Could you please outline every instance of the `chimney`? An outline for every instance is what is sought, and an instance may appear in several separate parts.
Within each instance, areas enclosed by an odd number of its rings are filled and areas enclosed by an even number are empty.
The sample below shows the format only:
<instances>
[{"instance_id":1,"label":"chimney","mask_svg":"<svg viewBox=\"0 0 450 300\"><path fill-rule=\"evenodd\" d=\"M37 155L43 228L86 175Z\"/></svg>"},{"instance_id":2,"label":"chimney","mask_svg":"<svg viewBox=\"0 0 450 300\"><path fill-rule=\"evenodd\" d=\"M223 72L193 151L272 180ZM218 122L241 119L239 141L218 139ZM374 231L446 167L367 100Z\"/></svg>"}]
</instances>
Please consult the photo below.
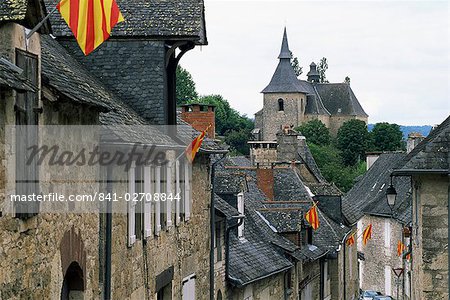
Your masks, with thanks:
<instances>
[{"instance_id":1,"label":"chimney","mask_svg":"<svg viewBox=\"0 0 450 300\"><path fill-rule=\"evenodd\" d=\"M273 167L267 168L260 168L258 165L256 170L257 176L257 184L259 189L262 190L269 200L272 201L274 200L274 178Z\"/></svg>"},{"instance_id":2,"label":"chimney","mask_svg":"<svg viewBox=\"0 0 450 300\"><path fill-rule=\"evenodd\" d=\"M366 152L366 170L368 170L375 162L379 157L382 152Z\"/></svg>"},{"instance_id":3,"label":"chimney","mask_svg":"<svg viewBox=\"0 0 450 300\"><path fill-rule=\"evenodd\" d=\"M310 65L310 70L307 74L307 80L310 82L319 82L320 78L320 76L317 70L316 64L313 61Z\"/></svg>"},{"instance_id":4,"label":"chimney","mask_svg":"<svg viewBox=\"0 0 450 300\"><path fill-rule=\"evenodd\" d=\"M237 196L237 208L240 215L244 215L244 195L241 191ZM245 220L243 220L241 225L238 226L238 236L239 238L243 238L244 234L244 224Z\"/></svg>"},{"instance_id":5,"label":"chimney","mask_svg":"<svg viewBox=\"0 0 450 300\"><path fill-rule=\"evenodd\" d=\"M289 162L298 160L298 156L299 146L301 142L299 138L300 136L295 130L283 128L282 132L277 133L277 141L278 145L277 150L277 161L282 162Z\"/></svg>"},{"instance_id":6,"label":"chimney","mask_svg":"<svg viewBox=\"0 0 450 300\"><path fill-rule=\"evenodd\" d=\"M207 132L207 136L212 139L216 138L215 137L215 106L210 104L203 104L194 103L190 104L186 104L181 106L182 111L181 113L181 117L185 122L189 123L192 127L198 131L202 131L206 129L210 124L211 126Z\"/></svg>"},{"instance_id":7,"label":"chimney","mask_svg":"<svg viewBox=\"0 0 450 300\"><path fill-rule=\"evenodd\" d=\"M416 132L412 132L408 134L407 143L407 153L410 153L424 138L425 137L421 134Z\"/></svg>"}]
</instances>

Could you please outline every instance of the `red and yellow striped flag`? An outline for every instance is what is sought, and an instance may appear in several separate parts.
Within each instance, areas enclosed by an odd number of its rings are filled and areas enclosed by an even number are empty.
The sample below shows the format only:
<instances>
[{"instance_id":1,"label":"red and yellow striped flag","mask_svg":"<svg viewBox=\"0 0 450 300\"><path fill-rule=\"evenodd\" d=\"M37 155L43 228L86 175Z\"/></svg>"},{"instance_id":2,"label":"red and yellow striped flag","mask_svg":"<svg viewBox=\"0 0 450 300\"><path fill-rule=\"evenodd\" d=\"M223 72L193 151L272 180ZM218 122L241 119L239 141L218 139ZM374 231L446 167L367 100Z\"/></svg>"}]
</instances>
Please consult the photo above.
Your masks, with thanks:
<instances>
[{"instance_id":1,"label":"red and yellow striped flag","mask_svg":"<svg viewBox=\"0 0 450 300\"><path fill-rule=\"evenodd\" d=\"M346 242L347 246L353 246L351 245L355 244L355 239L354 237L355 233L351 234L347 239Z\"/></svg>"},{"instance_id":2,"label":"red and yellow striped flag","mask_svg":"<svg viewBox=\"0 0 450 300\"><path fill-rule=\"evenodd\" d=\"M402 256L403 251L406 249L406 245L405 245L400 241L398 241L397 250L397 252L398 256Z\"/></svg>"},{"instance_id":3,"label":"red and yellow striped flag","mask_svg":"<svg viewBox=\"0 0 450 300\"><path fill-rule=\"evenodd\" d=\"M363 245L366 245L368 240L372 238L372 224L369 224L366 228L363 233Z\"/></svg>"},{"instance_id":4,"label":"red and yellow striped flag","mask_svg":"<svg viewBox=\"0 0 450 300\"><path fill-rule=\"evenodd\" d=\"M68 25L77 41L84 54L87 55L95 49L109 37L112 29L117 23L124 21L124 19L115 0L62 0L57 4L57 8L61 15Z\"/></svg>"},{"instance_id":5,"label":"red and yellow striped flag","mask_svg":"<svg viewBox=\"0 0 450 300\"><path fill-rule=\"evenodd\" d=\"M199 150L206 134L206 133L211 126L211 123L206 129L199 134L188 146L185 150L185 153L188 160L192 163L196 155L196 154Z\"/></svg>"},{"instance_id":6,"label":"red and yellow striped flag","mask_svg":"<svg viewBox=\"0 0 450 300\"><path fill-rule=\"evenodd\" d=\"M305 217L307 221L315 231L318 227L319 227L320 223L317 210L316 203L313 204L313 205L308 211L305 215Z\"/></svg>"}]
</instances>

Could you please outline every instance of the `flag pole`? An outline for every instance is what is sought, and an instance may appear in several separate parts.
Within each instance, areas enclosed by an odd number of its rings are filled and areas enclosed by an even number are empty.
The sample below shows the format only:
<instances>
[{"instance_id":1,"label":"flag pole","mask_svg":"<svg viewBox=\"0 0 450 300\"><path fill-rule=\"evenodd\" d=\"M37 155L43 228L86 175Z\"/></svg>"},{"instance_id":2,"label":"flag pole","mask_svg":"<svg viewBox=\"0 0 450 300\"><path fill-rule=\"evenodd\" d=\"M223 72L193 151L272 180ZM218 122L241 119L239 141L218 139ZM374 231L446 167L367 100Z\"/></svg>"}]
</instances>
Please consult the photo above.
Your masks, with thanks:
<instances>
[{"instance_id":1,"label":"flag pole","mask_svg":"<svg viewBox=\"0 0 450 300\"><path fill-rule=\"evenodd\" d=\"M42 26L48 19L57 9L55 5L55 8L48 13L31 31L26 35L26 39L29 40L34 33L42 27Z\"/></svg>"}]
</instances>

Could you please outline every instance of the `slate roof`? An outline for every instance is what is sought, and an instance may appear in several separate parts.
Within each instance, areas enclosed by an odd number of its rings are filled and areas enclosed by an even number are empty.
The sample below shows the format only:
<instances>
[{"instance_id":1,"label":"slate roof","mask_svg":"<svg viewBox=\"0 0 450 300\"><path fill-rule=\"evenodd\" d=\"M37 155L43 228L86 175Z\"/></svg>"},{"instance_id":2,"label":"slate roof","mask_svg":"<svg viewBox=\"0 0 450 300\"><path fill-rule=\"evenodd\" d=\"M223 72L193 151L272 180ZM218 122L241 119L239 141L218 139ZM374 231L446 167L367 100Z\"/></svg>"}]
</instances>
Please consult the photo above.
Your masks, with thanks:
<instances>
[{"instance_id":1,"label":"slate roof","mask_svg":"<svg viewBox=\"0 0 450 300\"><path fill-rule=\"evenodd\" d=\"M439 170L444 173L449 173L450 161L449 151L450 145L450 115L437 127L431 131L429 135L412 150L396 167L395 172L407 172L417 170Z\"/></svg>"},{"instance_id":2,"label":"slate roof","mask_svg":"<svg viewBox=\"0 0 450 300\"><path fill-rule=\"evenodd\" d=\"M43 0L0 0L0 23L7 22L15 22L26 25L28 28L32 28L40 22L44 18L45 14L45 6ZM39 29L38 32L43 33L50 33L50 24L47 20Z\"/></svg>"},{"instance_id":3,"label":"slate roof","mask_svg":"<svg viewBox=\"0 0 450 300\"><path fill-rule=\"evenodd\" d=\"M214 194L214 202L215 209L219 211L224 215L227 217L231 217L239 215L239 213L236 208L235 208L226 202L226 201L216 194Z\"/></svg>"},{"instance_id":4,"label":"slate roof","mask_svg":"<svg viewBox=\"0 0 450 300\"><path fill-rule=\"evenodd\" d=\"M391 211L387 203L386 190L390 183L390 176L393 169L399 162L403 160L406 155L405 153L386 153L381 155L363 176L347 194L342 198L342 208L344 216L350 224L354 224L362 217L366 214L387 217L391 217ZM411 221L410 181L408 177L393 177L393 183L398 195L394 210L401 222L407 223Z\"/></svg>"},{"instance_id":5,"label":"slate roof","mask_svg":"<svg viewBox=\"0 0 450 300\"><path fill-rule=\"evenodd\" d=\"M35 86L12 66L12 63L8 63L5 58L0 58L0 87L6 87L14 89L20 91L29 91L36 92L38 87Z\"/></svg>"},{"instance_id":6,"label":"slate roof","mask_svg":"<svg viewBox=\"0 0 450 300\"><path fill-rule=\"evenodd\" d=\"M148 37L156 39L175 39L192 40L199 44L203 45L207 44L204 15L204 4L203 0L116 0L117 3L124 17L125 21L118 24L112 29L111 37L122 37L126 36L141 37ZM68 36L73 36L70 30L59 14L53 14L51 17L52 28L55 35L59 37ZM48 8L54 6L54 1L50 0L45 0Z\"/></svg>"},{"instance_id":7,"label":"slate roof","mask_svg":"<svg viewBox=\"0 0 450 300\"><path fill-rule=\"evenodd\" d=\"M27 9L27 6L28 0L2 0L0 3L0 22L3 21L14 21L23 20L25 17Z\"/></svg>"},{"instance_id":8,"label":"slate roof","mask_svg":"<svg viewBox=\"0 0 450 300\"><path fill-rule=\"evenodd\" d=\"M301 229L302 219L303 219L301 210L297 209L275 210L264 210L260 209L259 212L279 233L294 232L299 232Z\"/></svg>"},{"instance_id":9,"label":"slate roof","mask_svg":"<svg viewBox=\"0 0 450 300\"><path fill-rule=\"evenodd\" d=\"M295 201L311 199L310 195L304 185L298 177L296 173L293 169L288 168L284 169L274 169L274 201Z\"/></svg>"},{"instance_id":10,"label":"slate roof","mask_svg":"<svg viewBox=\"0 0 450 300\"><path fill-rule=\"evenodd\" d=\"M323 104L332 115L348 115L355 116L368 117L364 110L357 99L349 85L345 83L317 83L315 87L321 100L322 100Z\"/></svg>"},{"instance_id":11,"label":"slate roof","mask_svg":"<svg viewBox=\"0 0 450 300\"><path fill-rule=\"evenodd\" d=\"M289 169L274 169L274 176L278 176L287 185L293 185L300 191L300 195L307 196L303 201L289 188L284 192L280 192L285 201L269 201L265 195L257 186L255 169L249 168L251 164L249 160L243 157L228 157L218 165L217 173L228 172L237 172L236 166L243 166L239 171L246 174L248 190L244 192L245 213L244 232L245 239L253 243L253 237L247 235L256 233L259 248L263 243L277 246L278 251L282 250L284 254L298 260L312 261L330 252L335 251L345 235L350 229L335 222L319 210L319 218L322 224L318 231L314 232L313 245L301 248L279 234L281 232L290 232L298 230L304 214L311 206L311 199L297 174ZM233 256L230 255L231 263L236 263L240 267L251 266L250 270L257 270L260 277L267 276L268 271L259 268L261 262L251 256L237 257L237 262L233 262ZM245 231L247 226L253 226L256 225L257 232ZM247 245L246 251L255 252L260 249L248 250L251 245ZM238 273L239 278L247 278L245 274ZM233 166L226 170L225 166ZM251 218L251 222L247 222L247 218ZM235 244L236 248L243 245ZM252 276L253 272L249 271Z\"/></svg>"},{"instance_id":12,"label":"slate roof","mask_svg":"<svg viewBox=\"0 0 450 300\"><path fill-rule=\"evenodd\" d=\"M317 91L314 86L314 94L308 94L306 103L305 112L306 114L319 115L331 115L331 114L325 107Z\"/></svg>"},{"instance_id":13,"label":"slate roof","mask_svg":"<svg viewBox=\"0 0 450 300\"><path fill-rule=\"evenodd\" d=\"M284 271L294 266L283 254L277 247L268 242L265 238L265 233L258 225L255 221L256 216L252 214L248 214L245 218L244 229L244 239L239 239L234 235L230 236L230 250L229 255L230 259L229 266L229 278L236 286L242 286Z\"/></svg>"},{"instance_id":14,"label":"slate roof","mask_svg":"<svg viewBox=\"0 0 450 300\"><path fill-rule=\"evenodd\" d=\"M298 154L302 162L303 161L304 162L306 166L319 182L326 182L326 181L322 175L318 166L306 142L302 145L299 145L298 150Z\"/></svg>"},{"instance_id":15,"label":"slate roof","mask_svg":"<svg viewBox=\"0 0 450 300\"><path fill-rule=\"evenodd\" d=\"M151 126L133 110L110 91L84 68L81 64L69 55L59 43L47 35L41 35L42 55L42 66L43 84L60 93L63 97L69 100L94 107L100 110L100 123L103 125L115 125L110 131L115 134L116 138L125 142L131 142L148 143L161 146L172 147L180 147L180 145L156 128Z\"/></svg>"}]
</instances>

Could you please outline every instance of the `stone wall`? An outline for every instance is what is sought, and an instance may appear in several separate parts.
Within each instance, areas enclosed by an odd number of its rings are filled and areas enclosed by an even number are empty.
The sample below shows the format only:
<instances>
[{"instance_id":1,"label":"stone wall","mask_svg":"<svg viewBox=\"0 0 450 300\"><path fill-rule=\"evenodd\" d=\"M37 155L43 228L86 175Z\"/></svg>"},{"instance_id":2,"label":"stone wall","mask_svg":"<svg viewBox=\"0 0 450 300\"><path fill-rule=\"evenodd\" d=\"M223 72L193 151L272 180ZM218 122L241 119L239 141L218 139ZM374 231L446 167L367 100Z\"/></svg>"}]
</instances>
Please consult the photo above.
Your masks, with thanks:
<instances>
[{"instance_id":1,"label":"stone wall","mask_svg":"<svg viewBox=\"0 0 450 300\"><path fill-rule=\"evenodd\" d=\"M412 252L413 268L412 277L413 293L412 298L429 300L448 299L448 234L448 212L449 182L447 176L431 175L413 176L413 230L412 235L413 245Z\"/></svg>"},{"instance_id":2,"label":"stone wall","mask_svg":"<svg viewBox=\"0 0 450 300\"><path fill-rule=\"evenodd\" d=\"M164 226L162 231L157 235L153 234L145 240L139 238L131 247L127 243L127 214L115 214L113 218L112 273L112 297L119 299L142 299L146 291L151 297L156 297L157 276L173 266L173 278L171 282L171 294L174 299L181 299L183 279L195 273L195 281L196 299L209 299L209 251L210 247L209 216L209 208L210 200L208 158L198 153L193 166L192 181L193 190L192 194L193 200L190 220L182 222L178 225ZM113 187L114 191L122 194L127 192L127 185L119 183ZM114 176L115 180L121 178L125 181L126 173L119 170ZM174 221L174 209L171 216Z\"/></svg>"},{"instance_id":3,"label":"stone wall","mask_svg":"<svg viewBox=\"0 0 450 300\"><path fill-rule=\"evenodd\" d=\"M391 296L396 297L396 285L395 280L396 276L392 270L394 268L404 268L406 263L397 253L397 247L398 241L402 241L403 225L392 219L365 215L358 223L358 231L357 236L359 236L357 242L358 250L364 253L365 260L360 262L361 274L360 285L363 290L375 290ZM362 243L362 233L368 224L372 224L372 237L364 247ZM399 299L403 294L403 281L399 287Z\"/></svg>"},{"instance_id":4,"label":"stone wall","mask_svg":"<svg viewBox=\"0 0 450 300\"><path fill-rule=\"evenodd\" d=\"M0 111L1 132L0 149L0 188L1 192L0 207L0 237L0 299L59 299L62 287L64 276L71 263L76 262L81 268L84 281L83 294L86 299L99 299L100 291L98 284L99 271L98 260L99 219L97 214L91 213L80 214L68 213L40 213L28 219L15 218L9 209L13 207L11 202L4 197L15 193L15 143L5 144L11 142L10 136L5 134L5 126L15 124L15 114L14 110L15 92L10 90L1 92ZM24 27L12 23L0 25L0 55L5 56L14 63L15 59L15 49L20 49L36 55L40 59L40 37L38 33L34 34L26 46ZM70 187L64 185L51 183L51 179L61 178L64 173L53 172L44 165L42 171L42 180L40 188L43 194L51 192L65 194L69 191ZM78 106L82 113L70 115L70 124L95 123L98 119L98 114L94 110ZM51 104L39 101L44 113L40 115L40 125L50 124L48 114L59 115ZM89 186L83 185L78 189L78 193L91 193L93 189L98 190L94 184ZM84 178L98 175L94 169L89 168L78 174ZM65 172L73 173L77 174L76 170L72 169ZM48 136L43 133L40 138L45 140ZM69 241L73 247L66 248ZM40 76L38 81L40 87Z\"/></svg>"},{"instance_id":5,"label":"stone wall","mask_svg":"<svg viewBox=\"0 0 450 300\"><path fill-rule=\"evenodd\" d=\"M306 98L305 94L299 93L269 93L264 95L263 118L263 140L271 141L276 139L276 133L281 130L282 126L287 125L295 127L303 122L306 102ZM284 110L279 112L278 104L278 99L283 99L284 103Z\"/></svg>"},{"instance_id":6,"label":"stone wall","mask_svg":"<svg viewBox=\"0 0 450 300\"><path fill-rule=\"evenodd\" d=\"M231 288L231 294L228 299L232 300L251 299L257 300L278 299L284 299L285 292L284 287L284 273L280 273L275 275L274 275L255 282L241 288ZM246 298L251 297L253 298Z\"/></svg>"}]
</instances>

